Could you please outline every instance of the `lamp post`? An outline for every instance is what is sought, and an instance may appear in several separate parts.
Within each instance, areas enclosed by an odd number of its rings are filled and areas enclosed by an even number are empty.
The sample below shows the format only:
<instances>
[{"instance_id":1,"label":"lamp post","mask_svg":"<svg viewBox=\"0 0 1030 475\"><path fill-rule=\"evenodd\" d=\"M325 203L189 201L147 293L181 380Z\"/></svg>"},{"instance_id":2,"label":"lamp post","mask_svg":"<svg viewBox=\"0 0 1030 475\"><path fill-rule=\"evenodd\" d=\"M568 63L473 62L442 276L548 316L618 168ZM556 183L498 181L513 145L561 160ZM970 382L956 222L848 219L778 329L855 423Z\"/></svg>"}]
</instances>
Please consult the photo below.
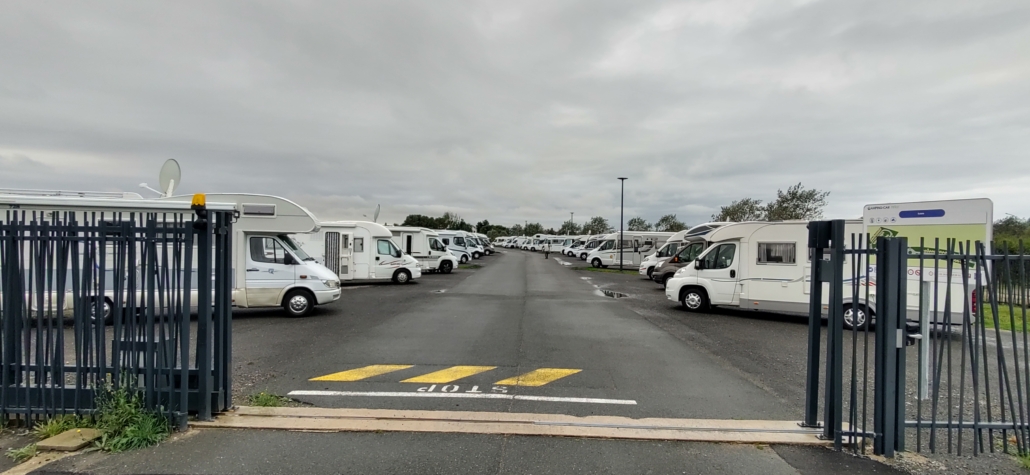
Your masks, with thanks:
<instances>
[{"instance_id":1,"label":"lamp post","mask_svg":"<svg viewBox=\"0 0 1030 475\"><path fill-rule=\"evenodd\" d=\"M624 183L627 177L619 177L621 187L620 196L620 224L619 245L620 263L619 268L621 272L623 269L623 250L624 238L623 234L624 232L623 228L624 216Z\"/></svg>"},{"instance_id":2,"label":"lamp post","mask_svg":"<svg viewBox=\"0 0 1030 475\"><path fill-rule=\"evenodd\" d=\"M571 229L574 224L574 212L570 212L570 229L567 231L571 231ZM568 235L568 232L567 233Z\"/></svg>"}]
</instances>

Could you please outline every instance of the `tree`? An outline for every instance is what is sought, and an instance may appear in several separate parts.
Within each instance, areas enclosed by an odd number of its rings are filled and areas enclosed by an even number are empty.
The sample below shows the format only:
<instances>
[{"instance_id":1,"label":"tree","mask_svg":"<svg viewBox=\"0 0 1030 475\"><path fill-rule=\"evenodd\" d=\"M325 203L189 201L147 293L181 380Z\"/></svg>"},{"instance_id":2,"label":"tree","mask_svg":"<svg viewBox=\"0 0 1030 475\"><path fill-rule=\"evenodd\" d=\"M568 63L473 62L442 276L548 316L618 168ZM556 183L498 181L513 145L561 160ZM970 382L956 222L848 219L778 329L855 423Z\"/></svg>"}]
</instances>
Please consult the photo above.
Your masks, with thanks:
<instances>
[{"instance_id":1,"label":"tree","mask_svg":"<svg viewBox=\"0 0 1030 475\"><path fill-rule=\"evenodd\" d=\"M646 222L643 218L638 216L630 219L627 224L626 230L631 231L650 231L652 227L651 224Z\"/></svg>"},{"instance_id":2,"label":"tree","mask_svg":"<svg viewBox=\"0 0 1030 475\"><path fill-rule=\"evenodd\" d=\"M827 204L826 198L830 193L814 189L805 190L801 183L790 187L786 192L777 190L777 199L766 206L766 219L771 221L788 220L816 220L822 218L822 210Z\"/></svg>"},{"instance_id":3,"label":"tree","mask_svg":"<svg viewBox=\"0 0 1030 475\"><path fill-rule=\"evenodd\" d=\"M1025 220L1012 215L1010 215L1003 219L996 221L993 226L993 238L995 246L995 253L1002 253L1007 252L1011 254L1016 254L1023 252L1030 248L1030 219Z\"/></svg>"},{"instance_id":4,"label":"tree","mask_svg":"<svg viewBox=\"0 0 1030 475\"><path fill-rule=\"evenodd\" d=\"M543 233L544 229L540 223L528 223L525 229L525 235L530 236Z\"/></svg>"},{"instance_id":5,"label":"tree","mask_svg":"<svg viewBox=\"0 0 1030 475\"><path fill-rule=\"evenodd\" d=\"M676 232L684 230L688 228L686 224L678 220L675 214L663 215L654 225L654 230L661 232Z\"/></svg>"},{"instance_id":6,"label":"tree","mask_svg":"<svg viewBox=\"0 0 1030 475\"><path fill-rule=\"evenodd\" d=\"M441 224L444 226L443 229L460 229L458 227L459 223L464 223L464 220L460 216L455 213L445 212L441 218Z\"/></svg>"},{"instance_id":7,"label":"tree","mask_svg":"<svg viewBox=\"0 0 1030 475\"><path fill-rule=\"evenodd\" d=\"M407 216L401 226L406 226L423 227L431 229L444 229L440 218L435 218L418 214L415 214Z\"/></svg>"},{"instance_id":8,"label":"tree","mask_svg":"<svg viewBox=\"0 0 1030 475\"><path fill-rule=\"evenodd\" d=\"M544 234L551 235L555 235L558 233L553 229L555 228L548 228L545 230L541 232Z\"/></svg>"},{"instance_id":9,"label":"tree","mask_svg":"<svg viewBox=\"0 0 1030 475\"><path fill-rule=\"evenodd\" d=\"M612 232L612 228L607 219L598 216L592 218L582 226L581 232L585 234L603 234Z\"/></svg>"},{"instance_id":10,"label":"tree","mask_svg":"<svg viewBox=\"0 0 1030 475\"><path fill-rule=\"evenodd\" d=\"M519 224L516 224L509 228L510 235L515 236L524 236L525 234L523 225Z\"/></svg>"},{"instance_id":11,"label":"tree","mask_svg":"<svg viewBox=\"0 0 1030 475\"><path fill-rule=\"evenodd\" d=\"M745 198L738 201L733 201L730 205L721 207L720 213L711 216L713 221L732 222L755 221L765 220L766 216L766 207L762 205L762 200L758 200L751 198Z\"/></svg>"},{"instance_id":12,"label":"tree","mask_svg":"<svg viewBox=\"0 0 1030 475\"><path fill-rule=\"evenodd\" d=\"M565 221L559 229L557 234L564 235L577 235L581 234L581 226L569 220L570 221Z\"/></svg>"}]
</instances>

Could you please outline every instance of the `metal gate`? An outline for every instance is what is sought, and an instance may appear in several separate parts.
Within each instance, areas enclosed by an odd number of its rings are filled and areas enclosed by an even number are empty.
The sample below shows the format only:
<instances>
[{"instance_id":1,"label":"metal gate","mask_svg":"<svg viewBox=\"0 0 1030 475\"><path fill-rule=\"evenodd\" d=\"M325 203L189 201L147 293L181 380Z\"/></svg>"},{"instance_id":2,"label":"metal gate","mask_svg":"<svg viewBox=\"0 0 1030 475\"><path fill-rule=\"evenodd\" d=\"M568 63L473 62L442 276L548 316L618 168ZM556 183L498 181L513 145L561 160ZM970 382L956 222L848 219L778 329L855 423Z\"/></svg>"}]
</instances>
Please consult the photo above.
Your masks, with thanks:
<instances>
[{"instance_id":1,"label":"metal gate","mask_svg":"<svg viewBox=\"0 0 1030 475\"><path fill-rule=\"evenodd\" d=\"M811 222L809 242L812 264L807 388L804 426L821 427L825 438L833 440L836 448L889 456L903 450L973 454L1001 451L1027 456L1030 439L1030 359L1027 322L1030 261L1021 243L988 247L983 243L940 240L909 243L907 238L844 236L844 221Z\"/></svg>"},{"instance_id":2,"label":"metal gate","mask_svg":"<svg viewBox=\"0 0 1030 475\"><path fill-rule=\"evenodd\" d=\"M7 211L0 233L0 419L18 418L28 422L61 414L88 414L94 410L94 394L106 386L136 388L148 408L164 412L174 423L184 426L188 412L204 420L231 407L232 212L211 211L199 206L196 212L143 212Z\"/></svg>"}]
</instances>

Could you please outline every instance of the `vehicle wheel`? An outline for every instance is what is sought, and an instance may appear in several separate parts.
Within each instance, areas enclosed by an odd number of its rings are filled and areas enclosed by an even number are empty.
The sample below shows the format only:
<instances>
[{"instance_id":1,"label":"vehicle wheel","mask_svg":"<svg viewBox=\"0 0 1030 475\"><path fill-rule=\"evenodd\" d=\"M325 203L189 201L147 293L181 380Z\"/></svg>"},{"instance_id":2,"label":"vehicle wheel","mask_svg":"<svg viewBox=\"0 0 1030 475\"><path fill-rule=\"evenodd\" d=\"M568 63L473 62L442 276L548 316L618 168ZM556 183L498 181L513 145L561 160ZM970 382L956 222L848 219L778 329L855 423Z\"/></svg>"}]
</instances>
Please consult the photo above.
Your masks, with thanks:
<instances>
[{"instance_id":1,"label":"vehicle wheel","mask_svg":"<svg viewBox=\"0 0 1030 475\"><path fill-rule=\"evenodd\" d=\"M854 306L850 304L844 306L843 325L845 329L854 330L864 330L870 323L869 313L865 305L860 305Z\"/></svg>"},{"instance_id":2,"label":"vehicle wheel","mask_svg":"<svg viewBox=\"0 0 1030 475\"><path fill-rule=\"evenodd\" d=\"M689 311L700 311L706 309L708 306L708 298L706 293L703 289L697 288L688 288L681 293L681 305Z\"/></svg>"},{"instance_id":3,"label":"vehicle wheel","mask_svg":"<svg viewBox=\"0 0 1030 475\"><path fill-rule=\"evenodd\" d=\"M480 259L482 256L483 255L478 252L474 252L472 255L473 259Z\"/></svg>"},{"instance_id":4,"label":"vehicle wheel","mask_svg":"<svg viewBox=\"0 0 1030 475\"><path fill-rule=\"evenodd\" d=\"M446 274L450 274L452 272L453 268L453 264L449 261L445 261L440 264L439 272Z\"/></svg>"},{"instance_id":5,"label":"vehicle wheel","mask_svg":"<svg viewBox=\"0 0 1030 475\"><path fill-rule=\"evenodd\" d=\"M462 254L460 258L460 263L463 264L467 263L469 259L467 255L463 254Z\"/></svg>"},{"instance_id":6,"label":"vehicle wheel","mask_svg":"<svg viewBox=\"0 0 1030 475\"><path fill-rule=\"evenodd\" d=\"M662 277L662 286L665 290L666 289L668 288L668 283L671 279L674 276L671 274L667 274Z\"/></svg>"},{"instance_id":7,"label":"vehicle wheel","mask_svg":"<svg viewBox=\"0 0 1030 475\"><path fill-rule=\"evenodd\" d=\"M648 278L652 278L654 269L654 267L653 266L648 268L646 273L648 277Z\"/></svg>"},{"instance_id":8,"label":"vehicle wheel","mask_svg":"<svg viewBox=\"0 0 1030 475\"><path fill-rule=\"evenodd\" d=\"M410 272L404 269L400 269L394 273L393 280L394 282L400 284L408 284L411 280L411 276Z\"/></svg>"},{"instance_id":9,"label":"vehicle wheel","mask_svg":"<svg viewBox=\"0 0 1030 475\"><path fill-rule=\"evenodd\" d=\"M102 319L104 324L109 324L113 323L113 303L110 299L105 297L103 300L101 312L103 316ZM98 320L96 313L95 300L90 300L90 318L95 324Z\"/></svg>"},{"instance_id":10,"label":"vehicle wheel","mask_svg":"<svg viewBox=\"0 0 1030 475\"><path fill-rule=\"evenodd\" d=\"M591 263L591 265L595 268L601 268L602 266L601 260L598 258L594 258Z\"/></svg>"},{"instance_id":11,"label":"vehicle wheel","mask_svg":"<svg viewBox=\"0 0 1030 475\"><path fill-rule=\"evenodd\" d=\"M291 317L305 317L313 311L315 304L315 300L311 294L303 290L293 290L286 295L283 303L283 307Z\"/></svg>"}]
</instances>

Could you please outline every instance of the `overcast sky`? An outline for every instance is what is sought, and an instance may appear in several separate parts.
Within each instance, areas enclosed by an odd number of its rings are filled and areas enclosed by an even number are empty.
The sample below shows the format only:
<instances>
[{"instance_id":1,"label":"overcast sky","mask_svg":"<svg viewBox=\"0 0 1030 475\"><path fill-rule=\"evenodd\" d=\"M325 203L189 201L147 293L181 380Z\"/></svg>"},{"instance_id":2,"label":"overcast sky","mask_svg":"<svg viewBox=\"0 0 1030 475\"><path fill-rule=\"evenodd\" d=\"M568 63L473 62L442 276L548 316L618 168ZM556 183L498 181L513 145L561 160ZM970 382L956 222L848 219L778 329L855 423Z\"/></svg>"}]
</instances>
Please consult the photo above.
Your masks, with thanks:
<instances>
[{"instance_id":1,"label":"overcast sky","mask_svg":"<svg viewBox=\"0 0 1030 475\"><path fill-rule=\"evenodd\" d=\"M672 212L691 225L706 220L720 205L748 196L767 200L795 182L831 192L826 217L859 217L863 203L987 196L995 201L995 216L1030 214L1030 0L891 0L877 1L725 0L673 2L625 0L453 2L449 1L199 1L139 2L9 0L0 13L0 187L133 191L141 181L155 185L162 161L175 157L183 167L182 192L251 192L286 196L312 209L321 219L360 219L382 203L381 221L397 222L410 213L437 215L450 210L473 222L486 218L499 225L533 220L555 228L574 211L577 223L597 214L618 222L620 176L626 176L626 219L639 214L650 221Z\"/></svg>"}]
</instances>

